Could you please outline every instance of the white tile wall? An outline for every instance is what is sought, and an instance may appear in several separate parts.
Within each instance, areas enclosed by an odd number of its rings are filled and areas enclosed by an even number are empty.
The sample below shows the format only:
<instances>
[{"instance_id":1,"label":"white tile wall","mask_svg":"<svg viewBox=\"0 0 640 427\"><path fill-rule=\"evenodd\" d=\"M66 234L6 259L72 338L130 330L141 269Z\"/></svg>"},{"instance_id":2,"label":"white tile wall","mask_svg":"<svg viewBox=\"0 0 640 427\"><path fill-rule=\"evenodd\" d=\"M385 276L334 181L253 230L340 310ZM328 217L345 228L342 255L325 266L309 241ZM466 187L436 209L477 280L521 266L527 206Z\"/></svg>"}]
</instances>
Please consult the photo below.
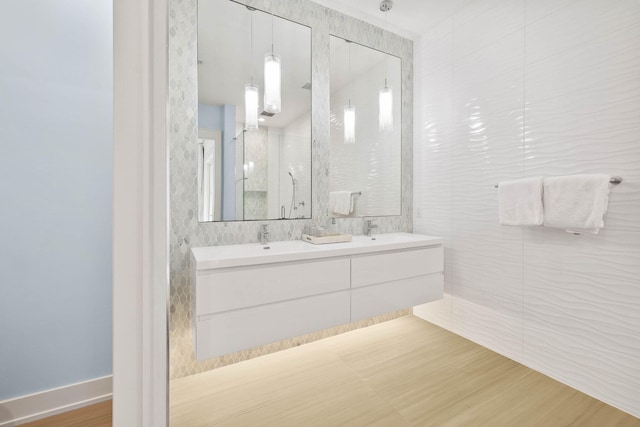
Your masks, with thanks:
<instances>
[{"instance_id":1,"label":"white tile wall","mask_svg":"<svg viewBox=\"0 0 640 427\"><path fill-rule=\"evenodd\" d=\"M486 1L473 3L423 35L416 45L416 76L414 172L414 231L446 237L446 297L441 301L416 308L414 313L527 365L636 416L640 416L640 186L640 2L632 0ZM572 235L560 230L498 226L495 183L511 178L597 172L623 176L625 182L612 189L604 230L598 235Z\"/></svg>"},{"instance_id":2,"label":"white tile wall","mask_svg":"<svg viewBox=\"0 0 640 427\"><path fill-rule=\"evenodd\" d=\"M330 141L330 162L329 187L330 191L357 191L363 193L355 200L353 216L399 215L401 210L402 163L400 143L401 139L401 126L395 125L391 135L380 133L378 129L378 92L370 88L377 88L385 79L385 63L380 61L375 67L357 76L353 83L332 92L330 96L330 116L338 118L331 121ZM356 107L356 144L344 144L344 130L342 122L342 112L344 107L350 100ZM401 65L397 57L388 58L389 64L387 73L389 84L397 93L401 81L400 71ZM401 94L396 93L393 99L397 122L401 119L397 116L401 109Z\"/></svg>"},{"instance_id":3,"label":"white tile wall","mask_svg":"<svg viewBox=\"0 0 640 427\"><path fill-rule=\"evenodd\" d=\"M287 172L292 171L297 181L295 203L291 217L296 218L302 216L308 218L312 215L311 178L312 169L311 160L312 156L310 144L303 135L308 135L308 130L311 126L311 114L306 114L285 128L281 142L279 179L280 183L280 206L285 206L287 216L290 216L293 185ZM301 201L305 205L300 205Z\"/></svg>"}]
</instances>

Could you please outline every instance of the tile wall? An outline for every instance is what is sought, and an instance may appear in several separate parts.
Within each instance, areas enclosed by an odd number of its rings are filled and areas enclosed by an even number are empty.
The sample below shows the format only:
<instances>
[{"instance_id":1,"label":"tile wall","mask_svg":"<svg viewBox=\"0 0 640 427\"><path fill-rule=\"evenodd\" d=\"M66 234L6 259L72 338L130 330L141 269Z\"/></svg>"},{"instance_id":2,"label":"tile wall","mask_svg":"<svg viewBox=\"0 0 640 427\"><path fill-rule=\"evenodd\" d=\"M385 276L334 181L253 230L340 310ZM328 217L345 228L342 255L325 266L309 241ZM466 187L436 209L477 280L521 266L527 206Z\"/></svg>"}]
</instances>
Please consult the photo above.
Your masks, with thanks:
<instances>
[{"instance_id":1,"label":"tile wall","mask_svg":"<svg viewBox=\"0 0 640 427\"><path fill-rule=\"evenodd\" d=\"M446 299L414 309L416 314L628 412L640 417L640 135L640 2L633 0L542 1L489 0L470 4L433 29L427 30L416 44L416 138L414 164L414 226L417 233L443 235L446 239ZM557 229L498 226L496 183L504 179L601 172L624 177L624 183L612 189L605 227L599 235L573 235Z\"/></svg>"},{"instance_id":2,"label":"tile wall","mask_svg":"<svg viewBox=\"0 0 640 427\"><path fill-rule=\"evenodd\" d=\"M396 126L391 133L380 133L378 125L378 90L370 90L384 82L386 70L390 87L400 86L400 64L395 57L387 61L392 65L385 68L385 62L382 61L365 73L360 73L354 83L332 91L330 102L331 127L330 136L331 143L330 156L331 161L330 184L330 191L348 190L362 193L355 200L352 216L390 215L399 213L400 203L400 192L402 167L398 145L389 141L400 142L400 128ZM356 137L356 144L344 144L343 109L351 101L355 104L357 118L355 131ZM394 107L399 111L400 97L394 97Z\"/></svg>"},{"instance_id":3,"label":"tile wall","mask_svg":"<svg viewBox=\"0 0 640 427\"><path fill-rule=\"evenodd\" d=\"M280 145L279 171L280 175L280 197L279 204L276 210L280 212L279 206L285 206L287 216L292 218L303 217L309 218L311 214L311 181L304 178L304 171L311 171L311 148L308 142L308 137L302 135L308 135L308 130L311 126L311 118L309 114L288 125L284 130ZM295 203L292 207L293 186L287 172L291 171L296 179Z\"/></svg>"},{"instance_id":4,"label":"tile wall","mask_svg":"<svg viewBox=\"0 0 640 427\"><path fill-rule=\"evenodd\" d=\"M304 226L313 222L329 224L327 208L329 195L329 35L333 34L401 57L403 62L402 115L402 157L404 165L402 179L402 215L376 218L381 232L408 231L412 230L412 213L413 93L413 45L411 41L305 0L251 0L247 4L308 26L312 28L312 140L312 208L313 220L197 223L196 158L197 106L196 0L171 0L169 15L170 181L170 316L169 330L170 350L170 379L178 378L275 351L376 322L407 314L410 310L326 331L219 358L202 361L195 361L191 336L190 286L189 275L189 251L190 247L227 244L257 242L260 224L270 223L270 237L274 240L298 239ZM364 219L340 219L335 227L339 231L362 235Z\"/></svg>"}]
</instances>

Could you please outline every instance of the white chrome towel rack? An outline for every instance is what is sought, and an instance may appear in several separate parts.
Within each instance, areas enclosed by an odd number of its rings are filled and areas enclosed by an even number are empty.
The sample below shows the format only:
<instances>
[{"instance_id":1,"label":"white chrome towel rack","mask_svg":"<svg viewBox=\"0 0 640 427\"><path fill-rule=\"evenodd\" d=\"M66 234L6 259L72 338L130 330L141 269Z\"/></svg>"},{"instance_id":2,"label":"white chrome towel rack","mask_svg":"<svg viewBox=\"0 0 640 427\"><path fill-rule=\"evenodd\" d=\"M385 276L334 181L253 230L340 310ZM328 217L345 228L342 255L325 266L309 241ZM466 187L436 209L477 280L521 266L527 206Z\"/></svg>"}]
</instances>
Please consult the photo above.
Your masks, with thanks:
<instances>
[{"instance_id":1,"label":"white chrome towel rack","mask_svg":"<svg viewBox=\"0 0 640 427\"><path fill-rule=\"evenodd\" d=\"M611 177L609 182L614 185L617 185L623 182L623 178L619 176L615 176ZM495 183L494 188L498 188L499 186L500 185L496 184Z\"/></svg>"}]
</instances>

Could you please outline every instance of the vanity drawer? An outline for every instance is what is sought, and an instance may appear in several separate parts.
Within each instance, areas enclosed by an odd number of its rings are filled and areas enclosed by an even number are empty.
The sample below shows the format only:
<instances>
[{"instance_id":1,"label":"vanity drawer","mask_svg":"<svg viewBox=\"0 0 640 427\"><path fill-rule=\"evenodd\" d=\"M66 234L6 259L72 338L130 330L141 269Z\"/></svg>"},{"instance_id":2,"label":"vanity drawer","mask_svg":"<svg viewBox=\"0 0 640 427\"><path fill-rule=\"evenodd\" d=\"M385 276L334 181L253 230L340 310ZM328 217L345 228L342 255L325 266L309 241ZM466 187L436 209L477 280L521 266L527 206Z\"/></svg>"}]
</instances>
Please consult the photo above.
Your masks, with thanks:
<instances>
[{"instance_id":1,"label":"vanity drawer","mask_svg":"<svg viewBox=\"0 0 640 427\"><path fill-rule=\"evenodd\" d=\"M351 269L351 284L352 288L387 282L429 274L443 272L443 250L441 246L433 247L369 255L356 256L352 258Z\"/></svg>"},{"instance_id":2,"label":"vanity drawer","mask_svg":"<svg viewBox=\"0 0 640 427\"><path fill-rule=\"evenodd\" d=\"M404 309L443 298L443 273L437 273L429 275L417 277L354 289L351 292L351 322Z\"/></svg>"},{"instance_id":3,"label":"vanity drawer","mask_svg":"<svg viewBox=\"0 0 640 427\"><path fill-rule=\"evenodd\" d=\"M203 270L197 272L195 304L195 312L196 316L236 309L349 289L350 285L349 281L350 263L348 258L315 261L269 264L246 267Z\"/></svg>"},{"instance_id":4,"label":"vanity drawer","mask_svg":"<svg viewBox=\"0 0 640 427\"><path fill-rule=\"evenodd\" d=\"M196 358L200 360L258 346L327 328L349 323L350 317L350 299L349 290L295 300L265 305L206 316L196 320Z\"/></svg>"}]
</instances>

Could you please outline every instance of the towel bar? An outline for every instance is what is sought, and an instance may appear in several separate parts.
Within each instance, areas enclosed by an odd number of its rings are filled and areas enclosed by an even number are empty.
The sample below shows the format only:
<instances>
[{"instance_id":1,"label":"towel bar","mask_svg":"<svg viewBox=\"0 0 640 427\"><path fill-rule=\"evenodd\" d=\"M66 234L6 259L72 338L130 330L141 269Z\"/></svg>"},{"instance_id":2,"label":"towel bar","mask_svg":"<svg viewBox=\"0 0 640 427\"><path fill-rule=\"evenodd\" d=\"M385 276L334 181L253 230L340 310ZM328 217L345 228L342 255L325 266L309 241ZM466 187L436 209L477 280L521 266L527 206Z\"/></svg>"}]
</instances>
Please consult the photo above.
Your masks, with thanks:
<instances>
[{"instance_id":1,"label":"towel bar","mask_svg":"<svg viewBox=\"0 0 640 427\"><path fill-rule=\"evenodd\" d=\"M610 183L616 185L620 184L623 180L623 178L619 176L614 176L610 178ZM494 188L498 188L499 187L497 183L496 185L495 183Z\"/></svg>"},{"instance_id":2,"label":"towel bar","mask_svg":"<svg viewBox=\"0 0 640 427\"><path fill-rule=\"evenodd\" d=\"M362 194L359 190L358 192L352 192L351 194L352 198L354 196L360 196Z\"/></svg>"}]
</instances>

